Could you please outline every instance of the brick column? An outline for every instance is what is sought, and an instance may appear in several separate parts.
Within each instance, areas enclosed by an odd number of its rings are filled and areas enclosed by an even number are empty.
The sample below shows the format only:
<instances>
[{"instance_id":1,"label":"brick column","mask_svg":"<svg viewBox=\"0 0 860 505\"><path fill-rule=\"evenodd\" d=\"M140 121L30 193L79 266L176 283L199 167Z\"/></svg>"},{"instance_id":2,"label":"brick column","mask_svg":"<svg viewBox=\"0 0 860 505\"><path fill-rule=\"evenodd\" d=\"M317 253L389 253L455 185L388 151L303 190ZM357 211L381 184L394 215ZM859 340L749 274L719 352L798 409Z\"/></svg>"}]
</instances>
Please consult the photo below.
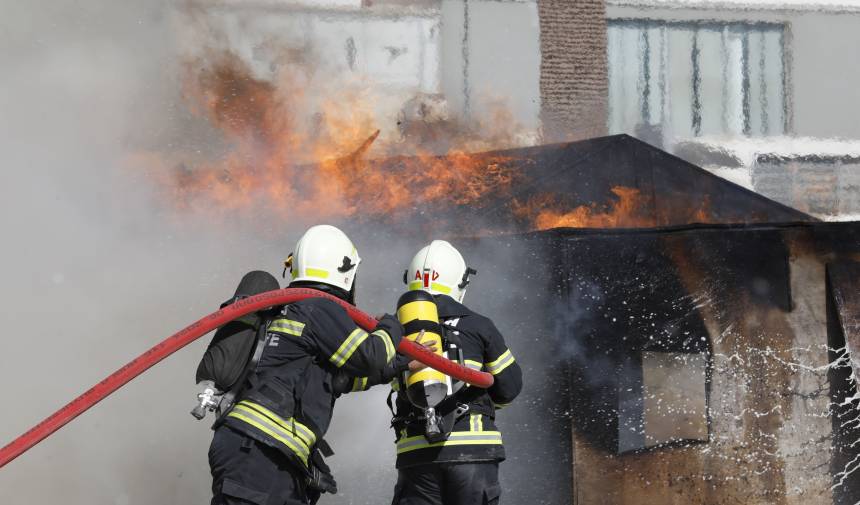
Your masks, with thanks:
<instances>
[{"instance_id":1,"label":"brick column","mask_svg":"<svg viewBox=\"0 0 860 505\"><path fill-rule=\"evenodd\" d=\"M547 142L587 138L606 134L608 84L606 54L606 9L604 0L538 0L540 24L541 66L540 84L541 100L541 118L544 138Z\"/></svg>"}]
</instances>

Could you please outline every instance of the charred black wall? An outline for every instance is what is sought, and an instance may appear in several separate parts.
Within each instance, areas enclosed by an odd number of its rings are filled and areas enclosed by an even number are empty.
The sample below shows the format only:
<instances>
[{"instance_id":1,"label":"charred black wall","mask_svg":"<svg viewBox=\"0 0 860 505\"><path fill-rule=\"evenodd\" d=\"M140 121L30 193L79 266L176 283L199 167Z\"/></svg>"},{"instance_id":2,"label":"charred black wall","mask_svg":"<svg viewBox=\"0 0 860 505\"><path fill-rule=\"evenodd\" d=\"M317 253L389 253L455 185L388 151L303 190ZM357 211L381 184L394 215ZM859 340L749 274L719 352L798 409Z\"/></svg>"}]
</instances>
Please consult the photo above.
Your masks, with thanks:
<instances>
[{"instance_id":1,"label":"charred black wall","mask_svg":"<svg viewBox=\"0 0 860 505\"><path fill-rule=\"evenodd\" d=\"M565 229L471 241L463 252L480 271L466 298L471 307L495 319L523 368L526 387L518 402L498 414L509 458L501 467L506 499L513 503L719 503L744 502L779 503L798 492L817 493L809 503L830 503L830 486L841 459L828 468L831 421L820 417L830 403L826 370L828 329L824 327L825 263L860 254L860 223L804 223L783 225L715 225L639 230L597 230ZM637 426L625 424L625 388L642 380L644 354L664 352L707 357L706 429L703 440L695 437L627 452L619 450L619 432ZM858 487L851 483L845 496L853 497Z\"/></svg>"},{"instance_id":2,"label":"charred black wall","mask_svg":"<svg viewBox=\"0 0 860 505\"><path fill-rule=\"evenodd\" d=\"M857 386L852 359L857 361L860 357L851 355L859 350L848 345L846 333L854 329L849 326L852 320L860 319L860 305L855 294L860 288L860 263L842 261L827 265L827 323L828 343L830 360L832 364L828 374L832 407L832 441L833 451L830 468L834 478L834 503L839 505L860 503L860 474L846 472L860 460L860 403L856 398Z\"/></svg>"}]
</instances>

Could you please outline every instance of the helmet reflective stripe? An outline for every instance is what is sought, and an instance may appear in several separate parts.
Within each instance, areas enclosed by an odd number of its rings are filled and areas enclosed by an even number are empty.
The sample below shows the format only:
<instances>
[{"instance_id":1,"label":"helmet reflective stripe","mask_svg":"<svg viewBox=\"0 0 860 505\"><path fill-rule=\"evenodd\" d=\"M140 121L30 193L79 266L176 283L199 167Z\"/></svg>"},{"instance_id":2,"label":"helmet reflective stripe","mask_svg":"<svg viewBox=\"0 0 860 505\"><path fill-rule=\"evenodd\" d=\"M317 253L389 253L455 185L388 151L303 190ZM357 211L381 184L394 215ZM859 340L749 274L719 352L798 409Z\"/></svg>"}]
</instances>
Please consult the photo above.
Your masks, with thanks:
<instances>
[{"instance_id":1,"label":"helmet reflective stripe","mask_svg":"<svg viewBox=\"0 0 860 505\"><path fill-rule=\"evenodd\" d=\"M330 225L319 225L310 228L297 243L292 260L289 264L292 281L307 281L320 282L335 286L349 292L352 287L358 266L361 260L354 246L348 237L339 229Z\"/></svg>"},{"instance_id":2,"label":"helmet reflective stripe","mask_svg":"<svg viewBox=\"0 0 860 505\"><path fill-rule=\"evenodd\" d=\"M448 295L458 301L462 302L466 289L464 278L468 276L467 267L464 259L457 249L448 242L443 240L435 240L430 244L424 247L414 256L405 275L405 282L410 290L423 290L433 294L441 294Z\"/></svg>"}]
</instances>

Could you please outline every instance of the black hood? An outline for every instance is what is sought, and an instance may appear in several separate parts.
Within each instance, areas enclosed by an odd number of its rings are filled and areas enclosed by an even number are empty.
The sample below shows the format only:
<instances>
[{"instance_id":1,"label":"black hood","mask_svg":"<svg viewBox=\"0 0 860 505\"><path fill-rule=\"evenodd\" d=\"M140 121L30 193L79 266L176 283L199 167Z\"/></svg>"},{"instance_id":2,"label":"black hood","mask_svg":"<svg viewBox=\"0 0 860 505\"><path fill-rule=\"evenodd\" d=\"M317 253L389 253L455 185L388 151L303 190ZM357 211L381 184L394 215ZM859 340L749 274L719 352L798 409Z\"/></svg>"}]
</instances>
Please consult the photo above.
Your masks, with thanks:
<instances>
[{"instance_id":1,"label":"black hood","mask_svg":"<svg viewBox=\"0 0 860 505\"><path fill-rule=\"evenodd\" d=\"M439 317L444 318L471 315L475 313L469 309L464 305L447 295L434 295L438 311Z\"/></svg>"},{"instance_id":2,"label":"black hood","mask_svg":"<svg viewBox=\"0 0 860 505\"><path fill-rule=\"evenodd\" d=\"M280 285L275 277L267 272L261 271L251 271L243 276L232 298L224 302L221 306L222 308L238 300L266 292L280 289Z\"/></svg>"}]
</instances>

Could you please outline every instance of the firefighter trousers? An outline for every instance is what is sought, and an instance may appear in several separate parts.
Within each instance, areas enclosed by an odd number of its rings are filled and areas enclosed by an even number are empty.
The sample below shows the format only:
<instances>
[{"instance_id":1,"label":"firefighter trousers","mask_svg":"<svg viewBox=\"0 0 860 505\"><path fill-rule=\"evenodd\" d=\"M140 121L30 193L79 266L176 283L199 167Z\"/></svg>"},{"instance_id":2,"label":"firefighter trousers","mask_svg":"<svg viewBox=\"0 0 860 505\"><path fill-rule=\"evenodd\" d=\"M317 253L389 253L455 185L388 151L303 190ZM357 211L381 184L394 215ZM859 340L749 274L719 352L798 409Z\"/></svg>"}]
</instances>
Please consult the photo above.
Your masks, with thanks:
<instances>
[{"instance_id":1,"label":"firefighter trousers","mask_svg":"<svg viewBox=\"0 0 860 505\"><path fill-rule=\"evenodd\" d=\"M212 487L213 495L211 505L304 505L309 503L304 476L280 451L246 436L226 426L220 426L215 432L209 452L209 460L213 483Z\"/></svg>"},{"instance_id":2,"label":"firefighter trousers","mask_svg":"<svg viewBox=\"0 0 860 505\"><path fill-rule=\"evenodd\" d=\"M498 462L479 462L477 463L438 463L415 466L399 470L398 477L392 505L499 505L501 490L498 478Z\"/></svg>"}]
</instances>

